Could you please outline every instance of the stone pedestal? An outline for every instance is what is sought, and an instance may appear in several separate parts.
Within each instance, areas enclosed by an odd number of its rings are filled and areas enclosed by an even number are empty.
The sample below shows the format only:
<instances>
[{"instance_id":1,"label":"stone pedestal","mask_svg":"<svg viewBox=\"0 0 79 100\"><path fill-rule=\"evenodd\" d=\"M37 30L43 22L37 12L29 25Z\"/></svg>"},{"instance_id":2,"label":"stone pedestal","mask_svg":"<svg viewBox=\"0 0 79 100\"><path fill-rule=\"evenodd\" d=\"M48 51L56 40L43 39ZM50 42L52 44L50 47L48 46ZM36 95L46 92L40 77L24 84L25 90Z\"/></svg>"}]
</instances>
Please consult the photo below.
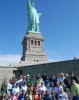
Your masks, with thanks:
<instances>
[{"instance_id":1,"label":"stone pedestal","mask_svg":"<svg viewBox=\"0 0 79 100\"><path fill-rule=\"evenodd\" d=\"M25 36L22 42L23 48L23 55L22 53L21 63L25 63L27 65L37 64L42 63L47 63L48 61L46 54L44 50L44 37L42 37L40 33L34 33L28 32Z\"/></svg>"}]
</instances>

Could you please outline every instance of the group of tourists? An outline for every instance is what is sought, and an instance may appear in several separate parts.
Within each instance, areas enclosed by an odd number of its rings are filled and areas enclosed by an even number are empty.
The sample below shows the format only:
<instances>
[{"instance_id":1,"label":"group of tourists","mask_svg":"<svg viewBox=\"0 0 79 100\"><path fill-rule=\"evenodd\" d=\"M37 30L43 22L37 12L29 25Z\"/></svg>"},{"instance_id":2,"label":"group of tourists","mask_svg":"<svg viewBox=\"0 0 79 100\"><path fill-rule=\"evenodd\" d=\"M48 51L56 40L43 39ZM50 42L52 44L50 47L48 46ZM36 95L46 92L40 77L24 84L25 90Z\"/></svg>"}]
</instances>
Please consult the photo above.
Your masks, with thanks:
<instances>
[{"instance_id":1,"label":"group of tourists","mask_svg":"<svg viewBox=\"0 0 79 100\"><path fill-rule=\"evenodd\" d=\"M28 74L25 76L20 75L19 79L15 78L17 77L11 77L13 78L9 80L9 81L5 78L0 87L1 87L0 92L0 100L79 100L79 80L77 76L72 72L69 73L65 73L67 74L61 73L59 73L55 75L56 74L49 75L45 74L45 73L37 75L38 76L32 75L32 76Z\"/></svg>"}]
</instances>

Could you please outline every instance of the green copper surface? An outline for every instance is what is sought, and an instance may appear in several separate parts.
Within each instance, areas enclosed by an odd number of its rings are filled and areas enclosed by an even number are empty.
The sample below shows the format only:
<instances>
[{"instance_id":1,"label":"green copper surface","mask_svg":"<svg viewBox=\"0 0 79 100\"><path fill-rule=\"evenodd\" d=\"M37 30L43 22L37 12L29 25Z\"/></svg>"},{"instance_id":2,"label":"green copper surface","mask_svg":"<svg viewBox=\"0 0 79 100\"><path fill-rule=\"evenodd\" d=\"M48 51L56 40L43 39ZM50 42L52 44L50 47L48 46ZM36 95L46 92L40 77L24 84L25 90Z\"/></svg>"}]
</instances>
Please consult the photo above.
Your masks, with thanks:
<instances>
[{"instance_id":1,"label":"green copper surface","mask_svg":"<svg viewBox=\"0 0 79 100\"><path fill-rule=\"evenodd\" d=\"M27 4L28 16L27 14L28 18L28 32L34 32L32 33L36 32L34 33L40 33L39 27L39 23L40 23L39 19L41 15L41 13L37 13L37 10L35 8L35 4L29 0Z\"/></svg>"}]
</instances>

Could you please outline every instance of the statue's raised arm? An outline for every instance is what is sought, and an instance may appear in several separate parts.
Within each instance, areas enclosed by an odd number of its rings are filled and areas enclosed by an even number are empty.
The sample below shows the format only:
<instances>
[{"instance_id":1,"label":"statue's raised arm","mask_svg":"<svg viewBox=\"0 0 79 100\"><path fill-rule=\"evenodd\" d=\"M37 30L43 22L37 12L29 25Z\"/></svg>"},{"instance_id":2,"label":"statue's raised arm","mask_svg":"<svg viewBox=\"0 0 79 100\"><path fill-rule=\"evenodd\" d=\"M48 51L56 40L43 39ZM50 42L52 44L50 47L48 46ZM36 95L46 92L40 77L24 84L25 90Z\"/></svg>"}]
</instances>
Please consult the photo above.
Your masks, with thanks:
<instances>
[{"instance_id":1,"label":"statue's raised arm","mask_svg":"<svg viewBox=\"0 0 79 100\"><path fill-rule=\"evenodd\" d=\"M41 15L41 13L37 13L37 10L35 8L35 4L29 0L28 1L27 5L28 15L28 32L35 32L39 33L39 23L40 23L39 19Z\"/></svg>"}]
</instances>

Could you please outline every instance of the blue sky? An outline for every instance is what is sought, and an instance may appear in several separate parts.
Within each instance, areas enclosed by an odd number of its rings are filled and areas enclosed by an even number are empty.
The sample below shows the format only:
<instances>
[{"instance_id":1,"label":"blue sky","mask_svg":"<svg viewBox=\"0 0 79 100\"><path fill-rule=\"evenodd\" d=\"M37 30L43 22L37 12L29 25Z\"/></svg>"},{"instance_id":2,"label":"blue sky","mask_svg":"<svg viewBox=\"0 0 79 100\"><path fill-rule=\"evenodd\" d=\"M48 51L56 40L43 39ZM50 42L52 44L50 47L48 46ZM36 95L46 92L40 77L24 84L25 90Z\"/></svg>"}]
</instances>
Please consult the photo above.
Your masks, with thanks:
<instances>
[{"instance_id":1,"label":"blue sky","mask_svg":"<svg viewBox=\"0 0 79 100\"><path fill-rule=\"evenodd\" d=\"M40 29L42 36L46 37L45 38L45 42L44 44L45 50L48 56L48 59L51 61L55 61L73 59L73 57L75 57L79 58L79 0L33 0L31 1L35 2L35 7L37 8L38 12L42 13L42 15L40 19ZM22 54L22 47L21 42L27 31L27 7L26 9L27 0L0 0L0 65L5 65L13 62L20 61L20 58Z\"/></svg>"}]
</instances>

